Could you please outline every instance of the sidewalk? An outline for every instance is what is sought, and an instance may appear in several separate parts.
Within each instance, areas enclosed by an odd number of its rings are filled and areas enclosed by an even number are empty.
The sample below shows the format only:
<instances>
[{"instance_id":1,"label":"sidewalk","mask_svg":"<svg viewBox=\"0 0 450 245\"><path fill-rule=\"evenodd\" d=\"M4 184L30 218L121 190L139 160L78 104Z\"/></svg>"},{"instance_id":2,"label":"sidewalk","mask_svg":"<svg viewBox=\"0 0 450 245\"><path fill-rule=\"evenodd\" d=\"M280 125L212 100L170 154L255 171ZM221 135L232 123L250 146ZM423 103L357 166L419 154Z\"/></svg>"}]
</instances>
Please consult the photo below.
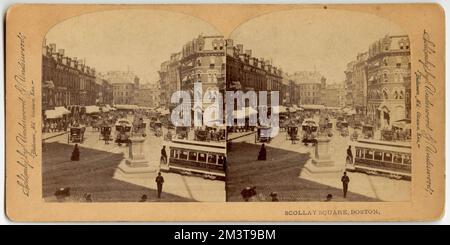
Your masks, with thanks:
<instances>
[{"instance_id":1,"label":"sidewalk","mask_svg":"<svg viewBox=\"0 0 450 245\"><path fill-rule=\"evenodd\" d=\"M245 132L237 132L229 133L227 139L227 141L231 141L234 140L251 135L256 133L256 131L249 131Z\"/></svg>"},{"instance_id":2,"label":"sidewalk","mask_svg":"<svg viewBox=\"0 0 450 245\"><path fill-rule=\"evenodd\" d=\"M68 131L61 131L59 132L54 132L42 133L42 140L45 141L45 140L60 136L68 133Z\"/></svg>"}]
</instances>

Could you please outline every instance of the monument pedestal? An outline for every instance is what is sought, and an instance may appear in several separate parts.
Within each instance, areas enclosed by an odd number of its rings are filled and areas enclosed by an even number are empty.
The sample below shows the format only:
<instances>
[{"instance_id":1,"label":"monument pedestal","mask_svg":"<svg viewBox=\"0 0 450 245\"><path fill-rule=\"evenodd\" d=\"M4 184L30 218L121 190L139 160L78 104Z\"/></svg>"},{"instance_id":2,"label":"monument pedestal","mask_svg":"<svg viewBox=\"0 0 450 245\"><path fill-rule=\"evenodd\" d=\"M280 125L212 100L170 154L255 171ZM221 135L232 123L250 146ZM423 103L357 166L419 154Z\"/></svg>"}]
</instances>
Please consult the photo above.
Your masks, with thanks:
<instances>
[{"instance_id":1,"label":"monument pedestal","mask_svg":"<svg viewBox=\"0 0 450 245\"><path fill-rule=\"evenodd\" d=\"M323 136L318 136L313 155L307 162L302 169L299 177L306 179L329 178L339 178L342 172L341 167L335 165L334 161L330 155L330 138Z\"/></svg>"},{"instance_id":2,"label":"monument pedestal","mask_svg":"<svg viewBox=\"0 0 450 245\"><path fill-rule=\"evenodd\" d=\"M148 177L148 174L156 174L158 170L158 164L153 164L148 162L145 158L144 150L144 146L145 138L141 136L132 136L130 139L131 143L129 145L129 152L128 157L122 160L118 167L119 172L127 177L139 177L144 176Z\"/></svg>"}]
</instances>

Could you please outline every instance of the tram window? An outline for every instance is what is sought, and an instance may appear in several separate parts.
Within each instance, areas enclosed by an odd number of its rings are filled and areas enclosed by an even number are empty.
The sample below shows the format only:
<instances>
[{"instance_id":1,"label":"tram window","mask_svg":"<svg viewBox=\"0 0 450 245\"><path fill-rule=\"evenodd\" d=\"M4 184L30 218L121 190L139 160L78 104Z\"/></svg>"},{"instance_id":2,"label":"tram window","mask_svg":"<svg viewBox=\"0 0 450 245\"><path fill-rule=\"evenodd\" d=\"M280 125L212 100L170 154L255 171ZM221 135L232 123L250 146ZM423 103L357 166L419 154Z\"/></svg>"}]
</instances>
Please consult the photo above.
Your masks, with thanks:
<instances>
[{"instance_id":1,"label":"tram window","mask_svg":"<svg viewBox=\"0 0 450 245\"><path fill-rule=\"evenodd\" d=\"M188 152L186 151L182 151L179 158L182 159L186 160L187 158L188 160Z\"/></svg>"},{"instance_id":2,"label":"tram window","mask_svg":"<svg viewBox=\"0 0 450 245\"><path fill-rule=\"evenodd\" d=\"M374 154L372 150L366 150L365 153L365 158L368 159L373 159L373 154Z\"/></svg>"},{"instance_id":3,"label":"tram window","mask_svg":"<svg viewBox=\"0 0 450 245\"><path fill-rule=\"evenodd\" d=\"M375 160L379 160L379 161L383 160L383 153L381 152L375 151L374 158Z\"/></svg>"},{"instance_id":4,"label":"tram window","mask_svg":"<svg viewBox=\"0 0 450 245\"><path fill-rule=\"evenodd\" d=\"M217 158L217 156L215 155L209 155L208 158L208 163L214 163L215 165Z\"/></svg>"},{"instance_id":5,"label":"tram window","mask_svg":"<svg viewBox=\"0 0 450 245\"><path fill-rule=\"evenodd\" d=\"M399 154L395 154L393 158L394 163L398 163L401 164L402 162L402 156Z\"/></svg>"},{"instance_id":6,"label":"tram window","mask_svg":"<svg viewBox=\"0 0 450 245\"><path fill-rule=\"evenodd\" d=\"M204 153L199 153L198 156L198 161L201 162L206 162L206 154Z\"/></svg>"},{"instance_id":7,"label":"tram window","mask_svg":"<svg viewBox=\"0 0 450 245\"><path fill-rule=\"evenodd\" d=\"M219 156L218 160L218 164L221 165L225 164L224 163L224 157L223 156Z\"/></svg>"},{"instance_id":8,"label":"tram window","mask_svg":"<svg viewBox=\"0 0 450 245\"><path fill-rule=\"evenodd\" d=\"M403 159L403 163L406 164L411 164L411 160L409 155L404 155Z\"/></svg>"},{"instance_id":9,"label":"tram window","mask_svg":"<svg viewBox=\"0 0 450 245\"><path fill-rule=\"evenodd\" d=\"M359 157L357 158L361 157L361 150L360 149L356 149L356 157Z\"/></svg>"},{"instance_id":10,"label":"tram window","mask_svg":"<svg viewBox=\"0 0 450 245\"><path fill-rule=\"evenodd\" d=\"M384 161L388 162L392 162L392 154L390 153L384 153Z\"/></svg>"},{"instance_id":11,"label":"tram window","mask_svg":"<svg viewBox=\"0 0 450 245\"><path fill-rule=\"evenodd\" d=\"M175 149L171 149L170 152L170 157L175 158L176 158L176 154L177 156L176 151Z\"/></svg>"},{"instance_id":12,"label":"tram window","mask_svg":"<svg viewBox=\"0 0 450 245\"><path fill-rule=\"evenodd\" d=\"M190 152L189 155L189 160L192 161L196 161L197 159L197 153L195 152Z\"/></svg>"}]
</instances>

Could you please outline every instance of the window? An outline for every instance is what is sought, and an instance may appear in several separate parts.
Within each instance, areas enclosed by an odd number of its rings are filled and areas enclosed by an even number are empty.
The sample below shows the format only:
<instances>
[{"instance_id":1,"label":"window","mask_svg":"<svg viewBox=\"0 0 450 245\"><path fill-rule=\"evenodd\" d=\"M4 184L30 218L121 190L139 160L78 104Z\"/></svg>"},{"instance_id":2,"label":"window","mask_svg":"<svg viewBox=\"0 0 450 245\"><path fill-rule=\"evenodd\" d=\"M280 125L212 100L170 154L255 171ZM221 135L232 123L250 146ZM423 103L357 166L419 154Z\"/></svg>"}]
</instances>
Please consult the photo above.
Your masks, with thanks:
<instances>
[{"instance_id":1,"label":"window","mask_svg":"<svg viewBox=\"0 0 450 245\"><path fill-rule=\"evenodd\" d=\"M361 151L360 149L356 149L356 157L358 157L358 158L362 156Z\"/></svg>"},{"instance_id":2,"label":"window","mask_svg":"<svg viewBox=\"0 0 450 245\"><path fill-rule=\"evenodd\" d=\"M215 165L217 158L217 156L215 155L209 155L208 158L208 163L214 163Z\"/></svg>"},{"instance_id":3,"label":"window","mask_svg":"<svg viewBox=\"0 0 450 245\"><path fill-rule=\"evenodd\" d=\"M390 153L384 153L384 161L387 162L392 162L392 154Z\"/></svg>"},{"instance_id":4,"label":"window","mask_svg":"<svg viewBox=\"0 0 450 245\"><path fill-rule=\"evenodd\" d=\"M368 159L373 159L374 152L371 150L367 150L366 148L365 153L365 158Z\"/></svg>"},{"instance_id":5,"label":"window","mask_svg":"<svg viewBox=\"0 0 450 245\"><path fill-rule=\"evenodd\" d=\"M192 161L196 161L197 159L197 153L195 152L189 152L189 160Z\"/></svg>"},{"instance_id":6,"label":"window","mask_svg":"<svg viewBox=\"0 0 450 245\"><path fill-rule=\"evenodd\" d=\"M411 164L411 162L410 155L403 155L403 163L406 164Z\"/></svg>"},{"instance_id":7,"label":"window","mask_svg":"<svg viewBox=\"0 0 450 245\"><path fill-rule=\"evenodd\" d=\"M170 157L175 158L179 157L178 156L178 154L177 150L173 149L171 149L170 153Z\"/></svg>"},{"instance_id":8,"label":"window","mask_svg":"<svg viewBox=\"0 0 450 245\"><path fill-rule=\"evenodd\" d=\"M181 159L187 160L188 158L188 151L182 151L179 157Z\"/></svg>"},{"instance_id":9,"label":"window","mask_svg":"<svg viewBox=\"0 0 450 245\"><path fill-rule=\"evenodd\" d=\"M394 163L396 163L401 164L402 162L402 156L399 154L395 154L393 159Z\"/></svg>"},{"instance_id":10,"label":"window","mask_svg":"<svg viewBox=\"0 0 450 245\"><path fill-rule=\"evenodd\" d=\"M397 63L396 66L398 68L402 67L401 66L401 63Z\"/></svg>"},{"instance_id":11,"label":"window","mask_svg":"<svg viewBox=\"0 0 450 245\"><path fill-rule=\"evenodd\" d=\"M208 68L213 69L215 68L215 64L211 63L213 64L210 64L210 67Z\"/></svg>"},{"instance_id":12,"label":"window","mask_svg":"<svg viewBox=\"0 0 450 245\"><path fill-rule=\"evenodd\" d=\"M377 160L381 161L383 156L382 152L380 152L376 151L374 155L374 159Z\"/></svg>"},{"instance_id":13,"label":"window","mask_svg":"<svg viewBox=\"0 0 450 245\"><path fill-rule=\"evenodd\" d=\"M206 154L204 153L199 153L198 156L198 161L201 162L206 162Z\"/></svg>"}]
</instances>

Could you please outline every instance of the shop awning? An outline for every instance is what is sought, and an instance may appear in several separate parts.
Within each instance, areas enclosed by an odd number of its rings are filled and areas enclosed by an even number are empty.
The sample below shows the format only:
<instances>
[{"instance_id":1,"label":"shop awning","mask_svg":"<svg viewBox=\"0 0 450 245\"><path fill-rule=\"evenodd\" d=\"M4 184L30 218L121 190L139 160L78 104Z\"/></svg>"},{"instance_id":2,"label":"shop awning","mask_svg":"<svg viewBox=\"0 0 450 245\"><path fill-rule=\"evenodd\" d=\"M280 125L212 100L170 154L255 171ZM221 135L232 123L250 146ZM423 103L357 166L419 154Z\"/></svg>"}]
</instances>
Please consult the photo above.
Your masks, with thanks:
<instances>
[{"instance_id":1,"label":"shop awning","mask_svg":"<svg viewBox=\"0 0 450 245\"><path fill-rule=\"evenodd\" d=\"M138 106L137 105L133 105L123 104L122 105L118 104L119 105L115 105L115 108L121 110L119 109L126 110L133 110L138 109Z\"/></svg>"},{"instance_id":2,"label":"shop awning","mask_svg":"<svg viewBox=\"0 0 450 245\"><path fill-rule=\"evenodd\" d=\"M100 112L100 108L97 106L93 105L91 106L86 106L85 108L86 114L100 113L98 112Z\"/></svg>"},{"instance_id":3,"label":"shop awning","mask_svg":"<svg viewBox=\"0 0 450 245\"><path fill-rule=\"evenodd\" d=\"M46 110L45 113L46 118L49 119L54 119L61 118L64 116L57 111L55 110Z\"/></svg>"},{"instance_id":4,"label":"shop awning","mask_svg":"<svg viewBox=\"0 0 450 245\"><path fill-rule=\"evenodd\" d=\"M55 107L55 109L53 109L59 113L59 114L64 115L72 113L67 109L64 107Z\"/></svg>"},{"instance_id":5,"label":"shop awning","mask_svg":"<svg viewBox=\"0 0 450 245\"><path fill-rule=\"evenodd\" d=\"M306 105L301 105L301 109L302 108L306 110L321 110L325 109L325 106L323 105L308 104Z\"/></svg>"}]
</instances>

